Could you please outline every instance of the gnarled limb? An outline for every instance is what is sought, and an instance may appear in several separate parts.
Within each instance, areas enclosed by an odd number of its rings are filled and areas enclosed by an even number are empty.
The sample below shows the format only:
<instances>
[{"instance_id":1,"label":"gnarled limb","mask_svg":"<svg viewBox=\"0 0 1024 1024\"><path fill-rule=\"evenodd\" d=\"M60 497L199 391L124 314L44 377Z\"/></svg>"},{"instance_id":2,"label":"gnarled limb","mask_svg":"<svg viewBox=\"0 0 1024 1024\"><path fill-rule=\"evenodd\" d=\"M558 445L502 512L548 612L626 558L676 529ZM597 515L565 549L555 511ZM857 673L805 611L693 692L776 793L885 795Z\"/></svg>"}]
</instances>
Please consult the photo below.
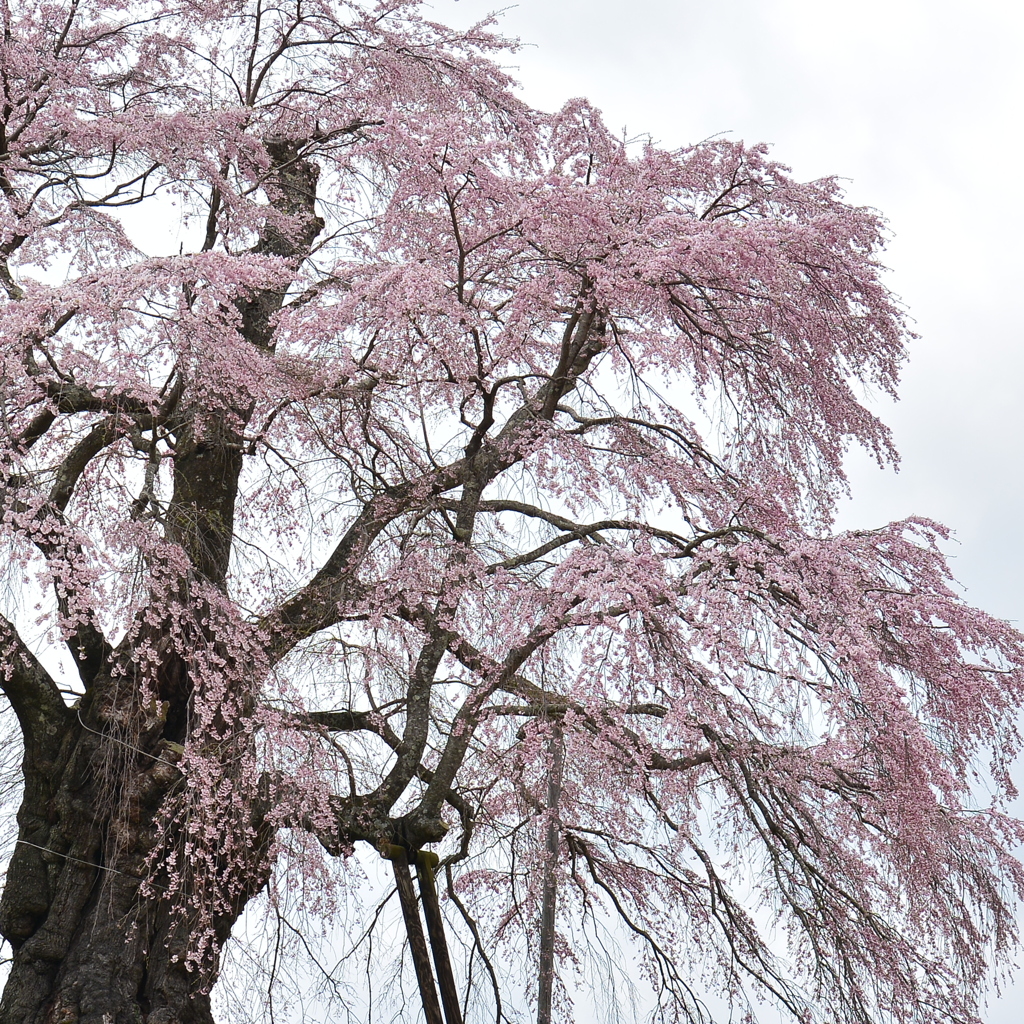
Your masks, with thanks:
<instances>
[{"instance_id":1,"label":"gnarled limb","mask_svg":"<svg viewBox=\"0 0 1024 1024\"><path fill-rule=\"evenodd\" d=\"M66 705L57 684L26 645L11 622L0 614L0 684L18 718L26 747L26 757L34 761L52 762L57 755L66 730L73 721L73 713Z\"/></svg>"},{"instance_id":2,"label":"gnarled limb","mask_svg":"<svg viewBox=\"0 0 1024 1024\"><path fill-rule=\"evenodd\" d=\"M558 364L550 376L523 405L512 413L490 444L475 436L464 457L405 483L388 486L362 508L319 571L298 593L288 599L262 620L273 636L271 643L276 661L283 657L303 639L336 623L361 561L376 538L396 519L428 503L457 486L468 486L475 492L474 508L483 507L479 498L486 486L502 472L521 461L525 453L522 446L529 425L553 418L559 400L566 395L608 345L605 329L594 311L571 317L566 326ZM465 495L456 505L461 512L465 507Z\"/></svg>"}]
</instances>

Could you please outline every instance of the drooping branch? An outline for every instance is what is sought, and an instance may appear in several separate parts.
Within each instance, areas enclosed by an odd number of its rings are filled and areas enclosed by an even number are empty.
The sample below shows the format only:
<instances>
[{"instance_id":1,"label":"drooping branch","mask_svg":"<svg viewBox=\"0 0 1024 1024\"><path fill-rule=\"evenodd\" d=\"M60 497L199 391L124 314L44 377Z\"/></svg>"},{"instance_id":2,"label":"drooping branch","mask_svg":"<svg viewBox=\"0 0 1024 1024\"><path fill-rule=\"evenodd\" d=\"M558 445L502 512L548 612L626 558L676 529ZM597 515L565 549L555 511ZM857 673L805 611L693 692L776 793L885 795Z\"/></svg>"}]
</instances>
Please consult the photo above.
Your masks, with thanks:
<instances>
[{"instance_id":1,"label":"drooping branch","mask_svg":"<svg viewBox=\"0 0 1024 1024\"><path fill-rule=\"evenodd\" d=\"M16 488L10 487L7 499L0 507L30 517L28 537L47 562L53 573L53 587L67 645L85 685L90 686L111 651L91 609L82 602L82 584L74 576L74 570L85 563L85 555L80 544L72 538L64 513L88 465L97 454L117 441L127 430L117 417L105 417L76 443L58 466L47 499L35 509L20 497Z\"/></svg>"}]
</instances>

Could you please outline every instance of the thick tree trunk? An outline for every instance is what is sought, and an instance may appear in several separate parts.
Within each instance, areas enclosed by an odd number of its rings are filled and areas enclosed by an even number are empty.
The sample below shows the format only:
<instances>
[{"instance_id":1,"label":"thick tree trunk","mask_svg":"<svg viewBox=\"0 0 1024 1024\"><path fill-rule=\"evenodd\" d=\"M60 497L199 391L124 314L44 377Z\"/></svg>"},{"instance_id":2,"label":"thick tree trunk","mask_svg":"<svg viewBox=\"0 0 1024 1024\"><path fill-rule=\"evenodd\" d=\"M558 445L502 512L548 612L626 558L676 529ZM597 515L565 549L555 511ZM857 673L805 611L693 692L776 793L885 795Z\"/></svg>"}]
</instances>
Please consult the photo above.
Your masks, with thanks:
<instances>
[{"instance_id":1,"label":"thick tree trunk","mask_svg":"<svg viewBox=\"0 0 1024 1024\"><path fill-rule=\"evenodd\" d=\"M68 728L55 759L41 758L38 750L26 749L24 798L18 816L19 836L0 903L0 930L14 949L13 963L0 1005L0 1024L207 1024L212 1021L208 991L216 968L188 969L189 916L162 896L163 879L152 857L158 839L156 816L182 779L174 764L179 746L158 736L166 722L166 712L152 715L131 731L132 743L105 716L86 706L87 697ZM263 884L255 875L236 902L235 912L215 920L212 948L218 954L244 904Z\"/></svg>"},{"instance_id":2,"label":"thick tree trunk","mask_svg":"<svg viewBox=\"0 0 1024 1024\"><path fill-rule=\"evenodd\" d=\"M209 995L221 948L248 900L265 885L270 835L248 793L245 864L237 852L202 862L201 892L217 894L219 915L202 921L202 965L188 969L197 946L189 913L191 871L183 844L159 832L182 793L183 779L176 765L186 743L202 753L209 736L190 734L190 719L203 684L188 651L189 637L216 661L229 694L211 726L219 750L230 748L233 729L251 712L253 679L248 669L232 675L235 654L213 624L211 606L198 606L189 588L194 582L225 591L246 428L257 401L241 391L236 404L214 408L191 385L188 366L181 366L174 387L181 390L168 425L174 442L173 493L165 513L166 539L180 546L189 563L178 588L163 589L162 620L137 619L138 630L114 652L92 622L81 623L69 646L88 692L77 708L68 710L55 684L18 638L13 625L0 616L0 685L16 712L25 738L24 797L18 816L19 836L0 900L0 930L15 952L0 1005L0 1024L205 1024L211 1020ZM266 139L270 162L262 187L281 218L269 218L251 254L279 259L296 269L325 224L315 211L317 166L302 158L302 140ZM274 316L281 310L287 287L249 290L236 298L240 334L257 352L274 352ZM42 510L59 525L72 494L56 490ZM173 888L162 874L168 849L179 853ZM47 558L75 558L48 542L36 544ZM212 215L208 243L214 244L217 223ZM110 444L101 431L95 443Z\"/></svg>"}]
</instances>

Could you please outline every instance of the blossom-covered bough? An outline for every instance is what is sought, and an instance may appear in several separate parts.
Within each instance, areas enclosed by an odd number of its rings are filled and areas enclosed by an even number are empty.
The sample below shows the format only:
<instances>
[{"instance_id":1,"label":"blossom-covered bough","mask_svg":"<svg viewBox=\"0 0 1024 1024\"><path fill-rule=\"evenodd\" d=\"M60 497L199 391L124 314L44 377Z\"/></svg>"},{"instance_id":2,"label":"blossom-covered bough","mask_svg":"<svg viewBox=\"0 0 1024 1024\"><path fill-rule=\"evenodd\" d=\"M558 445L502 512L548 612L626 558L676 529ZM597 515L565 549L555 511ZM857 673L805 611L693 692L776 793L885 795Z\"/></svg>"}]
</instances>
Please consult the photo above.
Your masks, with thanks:
<instances>
[{"instance_id":1,"label":"blossom-covered bough","mask_svg":"<svg viewBox=\"0 0 1024 1024\"><path fill-rule=\"evenodd\" d=\"M617 140L583 100L549 116L525 107L494 60L504 44L484 28L461 34L422 19L417 2L4 0L0 74L0 504L8 589L0 630L0 683L24 741L23 790L0 916L12 957L0 1012L2 1024L188 1024L211 1021L209 994L232 925L274 879L336 863L343 876L359 843L392 859L427 1020L514 1019L524 1011L499 967L502 943L533 957L528 990L541 1021L572 1016L564 974L589 956L582 938L599 926L636 946L661 1019L708 1020L705 993L744 1010L774 1000L796 1021L974 1022L984 972L1014 942L1020 827L1003 813L1024 662L1021 635L960 601L939 549L942 528L919 519L838 535L831 526L850 442L891 460L889 433L861 403L862 391L893 391L907 333L876 263L884 228L875 212L846 205L833 180L799 184L762 149L719 140L676 152ZM446 930L467 943L454 965L443 949ZM426 933L408 866L418 864Z\"/></svg>"}]
</instances>

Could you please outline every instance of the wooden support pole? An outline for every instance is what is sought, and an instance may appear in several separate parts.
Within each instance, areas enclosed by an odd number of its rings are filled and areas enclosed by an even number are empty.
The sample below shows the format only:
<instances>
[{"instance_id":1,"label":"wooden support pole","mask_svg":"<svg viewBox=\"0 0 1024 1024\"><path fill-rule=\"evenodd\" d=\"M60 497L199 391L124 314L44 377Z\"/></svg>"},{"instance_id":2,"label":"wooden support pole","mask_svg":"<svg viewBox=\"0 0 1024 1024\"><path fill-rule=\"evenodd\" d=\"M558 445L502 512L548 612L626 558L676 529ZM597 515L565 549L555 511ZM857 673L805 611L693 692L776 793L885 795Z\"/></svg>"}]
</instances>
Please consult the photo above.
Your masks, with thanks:
<instances>
[{"instance_id":1,"label":"wooden support pole","mask_svg":"<svg viewBox=\"0 0 1024 1024\"><path fill-rule=\"evenodd\" d=\"M420 850L417 856L417 869L421 896L436 973L446 1020L446 1024L463 1024L462 1013L446 940L444 924L440 909L434 875L434 869L438 862L437 854Z\"/></svg>"},{"instance_id":2,"label":"wooden support pole","mask_svg":"<svg viewBox=\"0 0 1024 1024\"><path fill-rule=\"evenodd\" d=\"M380 849L383 856L391 861L413 962L427 1024L445 1024L443 1019L430 963L430 958L417 905L407 852L403 847L382 843Z\"/></svg>"},{"instance_id":3,"label":"wooden support pole","mask_svg":"<svg viewBox=\"0 0 1024 1024\"><path fill-rule=\"evenodd\" d=\"M552 719L549 746L551 761L548 775L547 814L541 900L539 961L538 968L538 1024L551 1024L554 972L554 945L556 925L557 871L560 826L558 809L561 796L564 766L564 741L561 719Z\"/></svg>"}]
</instances>

